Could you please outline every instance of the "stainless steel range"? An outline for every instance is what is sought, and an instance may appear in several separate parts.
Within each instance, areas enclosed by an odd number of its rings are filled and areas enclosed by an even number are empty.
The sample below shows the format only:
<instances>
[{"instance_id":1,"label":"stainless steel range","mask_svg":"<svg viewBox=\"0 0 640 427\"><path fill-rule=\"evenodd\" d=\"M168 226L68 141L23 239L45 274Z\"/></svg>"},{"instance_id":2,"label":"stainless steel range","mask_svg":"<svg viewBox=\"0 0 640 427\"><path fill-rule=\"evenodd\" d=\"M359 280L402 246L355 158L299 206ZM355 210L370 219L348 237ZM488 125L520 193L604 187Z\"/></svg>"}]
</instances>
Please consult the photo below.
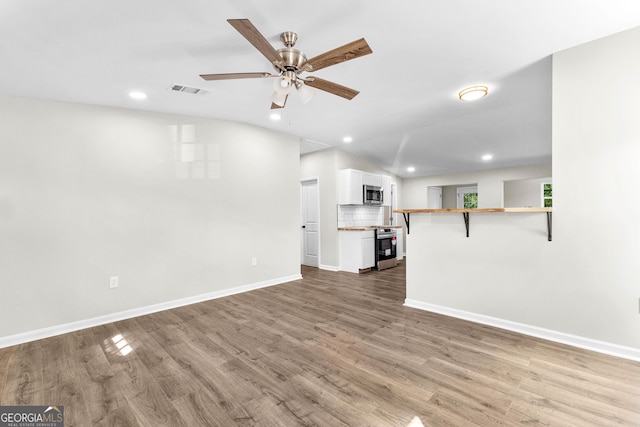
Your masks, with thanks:
<instances>
[{"instance_id":1,"label":"stainless steel range","mask_svg":"<svg viewBox=\"0 0 640 427\"><path fill-rule=\"evenodd\" d=\"M375 262L376 260L375 269L380 270L395 267L397 266L396 249L397 240L396 239L396 232L394 228L377 228L375 231Z\"/></svg>"}]
</instances>

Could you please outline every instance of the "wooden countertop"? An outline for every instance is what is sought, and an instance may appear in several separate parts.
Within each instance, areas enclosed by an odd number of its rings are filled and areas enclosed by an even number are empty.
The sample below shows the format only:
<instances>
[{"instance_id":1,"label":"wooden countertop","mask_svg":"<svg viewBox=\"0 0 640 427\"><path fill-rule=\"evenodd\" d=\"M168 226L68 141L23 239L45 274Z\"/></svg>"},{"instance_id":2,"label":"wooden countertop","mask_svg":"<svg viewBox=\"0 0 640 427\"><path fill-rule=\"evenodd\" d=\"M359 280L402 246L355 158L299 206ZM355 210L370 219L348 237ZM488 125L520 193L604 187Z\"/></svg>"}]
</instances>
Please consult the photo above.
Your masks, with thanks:
<instances>
[{"instance_id":1,"label":"wooden countertop","mask_svg":"<svg viewBox=\"0 0 640 427\"><path fill-rule=\"evenodd\" d=\"M381 225L379 226L366 226L344 227L338 227L339 232L340 231L370 231L375 230L379 228L394 228L398 229L403 227L399 225Z\"/></svg>"},{"instance_id":2,"label":"wooden countertop","mask_svg":"<svg viewBox=\"0 0 640 427\"><path fill-rule=\"evenodd\" d=\"M494 212L515 213L525 213L529 212L533 213L538 212L552 212L552 208L546 207L519 207L515 208L480 208L448 209L402 209L392 211L395 213L490 213Z\"/></svg>"},{"instance_id":3,"label":"wooden countertop","mask_svg":"<svg viewBox=\"0 0 640 427\"><path fill-rule=\"evenodd\" d=\"M552 208L548 207L515 207L513 208L477 208L447 209L405 209L393 210L394 213L402 213L405 220L407 234L410 234L410 217L412 213L463 213L466 231L466 236L469 237L469 221L470 213L546 213L547 221L548 240L551 241L552 239L551 231L552 227Z\"/></svg>"}]
</instances>

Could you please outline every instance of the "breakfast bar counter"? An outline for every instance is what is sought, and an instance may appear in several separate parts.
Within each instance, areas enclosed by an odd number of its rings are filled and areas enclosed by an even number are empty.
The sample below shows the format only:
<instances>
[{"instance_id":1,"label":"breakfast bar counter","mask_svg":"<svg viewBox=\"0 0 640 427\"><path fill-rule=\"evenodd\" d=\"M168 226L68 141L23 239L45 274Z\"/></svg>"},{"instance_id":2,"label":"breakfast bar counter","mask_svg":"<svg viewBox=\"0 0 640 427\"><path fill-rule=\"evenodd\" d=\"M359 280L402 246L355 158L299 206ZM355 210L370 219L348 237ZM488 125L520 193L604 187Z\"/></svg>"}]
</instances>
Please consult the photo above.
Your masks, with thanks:
<instances>
[{"instance_id":1,"label":"breakfast bar counter","mask_svg":"<svg viewBox=\"0 0 640 427\"><path fill-rule=\"evenodd\" d=\"M445 213L462 213L466 231L466 237L469 237L470 219L470 213L546 213L547 219L547 235L548 241L552 241L552 208L548 207L522 207L506 208L502 208L458 208L454 209L450 208L444 209L402 209L392 211L395 213L402 213L407 227L407 234L410 234L410 215L418 213L430 213L434 214Z\"/></svg>"}]
</instances>

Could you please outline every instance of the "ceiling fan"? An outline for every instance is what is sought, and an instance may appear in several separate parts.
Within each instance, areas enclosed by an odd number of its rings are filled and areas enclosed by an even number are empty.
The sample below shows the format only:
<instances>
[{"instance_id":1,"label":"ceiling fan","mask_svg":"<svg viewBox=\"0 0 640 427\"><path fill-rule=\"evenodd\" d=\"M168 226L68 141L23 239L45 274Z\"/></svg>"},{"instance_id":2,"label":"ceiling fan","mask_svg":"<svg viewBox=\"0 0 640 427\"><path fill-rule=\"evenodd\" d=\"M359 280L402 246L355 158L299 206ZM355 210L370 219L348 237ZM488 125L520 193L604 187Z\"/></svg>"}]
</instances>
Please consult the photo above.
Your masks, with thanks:
<instances>
[{"instance_id":1,"label":"ceiling fan","mask_svg":"<svg viewBox=\"0 0 640 427\"><path fill-rule=\"evenodd\" d=\"M227 21L257 49L264 56L269 60L275 69L277 73L261 72L217 74L203 74L199 76L208 81L216 80L275 77L274 88L275 92L272 96L272 109L284 108L291 89L295 87L303 103L308 103L313 93L309 87L325 91L350 100L357 95L359 91L313 76L302 77L300 73L314 71L372 53L371 49L364 38L357 40L309 59L300 51L293 48L297 40L298 36L295 32L289 31L282 33L280 38L284 44L284 48L276 50L248 19L228 19Z\"/></svg>"}]
</instances>

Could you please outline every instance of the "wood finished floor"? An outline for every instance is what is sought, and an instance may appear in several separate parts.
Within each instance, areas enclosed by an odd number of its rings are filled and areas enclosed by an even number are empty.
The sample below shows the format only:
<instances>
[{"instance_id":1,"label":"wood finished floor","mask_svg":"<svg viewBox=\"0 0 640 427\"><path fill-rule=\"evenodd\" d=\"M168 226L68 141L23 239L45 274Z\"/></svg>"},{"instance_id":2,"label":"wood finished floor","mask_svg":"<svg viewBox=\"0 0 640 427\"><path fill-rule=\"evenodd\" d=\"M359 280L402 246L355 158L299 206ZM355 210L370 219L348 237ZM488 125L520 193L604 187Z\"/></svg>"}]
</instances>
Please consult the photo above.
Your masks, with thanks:
<instances>
[{"instance_id":1,"label":"wood finished floor","mask_svg":"<svg viewBox=\"0 0 640 427\"><path fill-rule=\"evenodd\" d=\"M66 426L415 426L482 425L573 426L640 425L640 364L402 306L405 275L402 267L360 275L303 268L303 280L41 340L0 350L0 405L65 405ZM118 347L126 349L125 340L131 351L125 356Z\"/></svg>"}]
</instances>

